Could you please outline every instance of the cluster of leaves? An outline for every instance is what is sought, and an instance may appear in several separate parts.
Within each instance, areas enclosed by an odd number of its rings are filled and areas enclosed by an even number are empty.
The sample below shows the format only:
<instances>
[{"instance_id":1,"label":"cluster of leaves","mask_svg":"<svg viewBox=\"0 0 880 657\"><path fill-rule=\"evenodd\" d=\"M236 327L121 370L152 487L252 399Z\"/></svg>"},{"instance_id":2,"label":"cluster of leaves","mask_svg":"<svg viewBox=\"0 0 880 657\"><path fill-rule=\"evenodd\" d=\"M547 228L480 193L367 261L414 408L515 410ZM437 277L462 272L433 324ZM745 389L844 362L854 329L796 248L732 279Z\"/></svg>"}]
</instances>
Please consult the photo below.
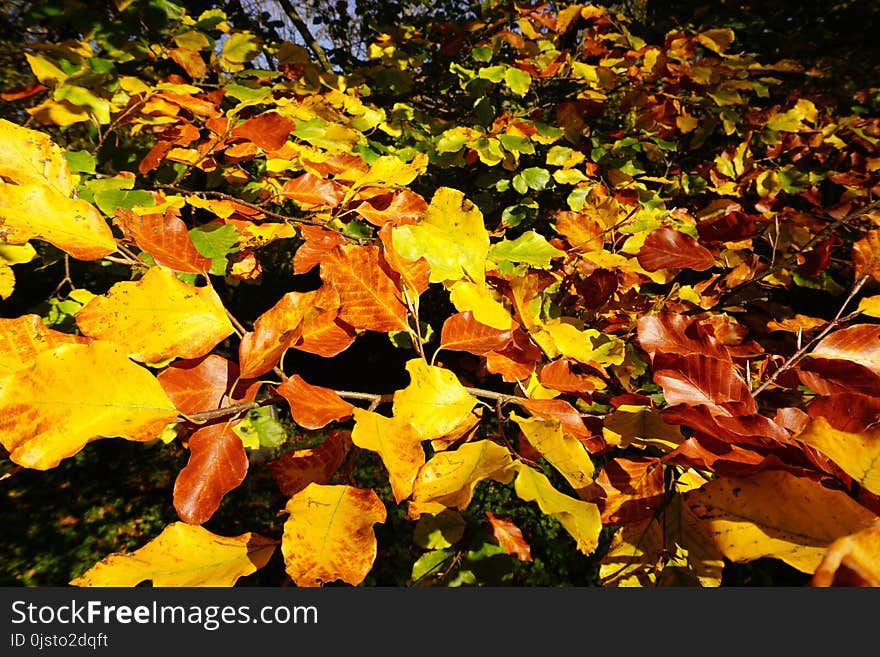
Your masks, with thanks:
<instances>
[{"instance_id":1,"label":"cluster of leaves","mask_svg":"<svg viewBox=\"0 0 880 657\"><path fill-rule=\"evenodd\" d=\"M475 550L460 546L476 487L492 481L559 524L582 555L594 554L607 534L599 575L603 586L721 584L725 564L777 558L821 584L880 583L880 434L874 426L880 406L880 296L869 295L880 279L879 118L865 108L878 90L859 89L848 113L829 109L802 93L806 72L793 60L766 62L736 50L733 30L673 31L652 45L631 31L625 18L593 5L536 6L489 2L472 22L401 27L374 40L367 65L336 73L315 64L306 49L233 26L217 8L193 15L165 1L115 3L122 16L162 10L161 38L103 39L101 31L61 43L25 43L34 83L2 93L24 120L0 122L0 297L13 299L23 264L62 258L68 275L37 311L0 319L0 439L13 464L40 470L52 468L102 437L183 442L191 455L175 480L173 504L179 518L133 554L113 554L71 582L76 585L229 585L264 566L280 545L287 573L297 586L364 582L377 559L375 527L389 512L374 488L355 480L351 465L359 449L381 458L394 502L405 509L423 553L412 566L412 583L474 584L499 554L530 561L528 536L507 518L486 513L492 537ZM401 354L408 385L379 393L348 389L349 371L333 372L335 385L317 385L289 363L291 353L308 353L329 363L371 334L384 334ZM220 536L202 527L252 469L268 467L288 501L277 535ZM274 296L254 317L243 317L235 300L255 294L278 261L308 287ZM58 143L76 127L88 135L86 147L62 148ZM108 286L78 286L71 260ZM306 450L291 439L295 430L320 437ZM255 458L266 447L282 452L270 461Z\"/></svg>"}]
</instances>

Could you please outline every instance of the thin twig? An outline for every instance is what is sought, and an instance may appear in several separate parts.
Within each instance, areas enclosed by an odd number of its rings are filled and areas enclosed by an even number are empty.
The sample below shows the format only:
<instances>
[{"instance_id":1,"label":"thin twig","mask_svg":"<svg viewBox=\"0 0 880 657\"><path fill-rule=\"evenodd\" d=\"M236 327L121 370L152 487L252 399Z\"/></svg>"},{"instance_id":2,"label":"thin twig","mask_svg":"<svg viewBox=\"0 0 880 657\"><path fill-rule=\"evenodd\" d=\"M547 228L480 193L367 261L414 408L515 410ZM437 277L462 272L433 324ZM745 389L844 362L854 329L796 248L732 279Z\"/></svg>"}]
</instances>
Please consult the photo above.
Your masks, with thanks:
<instances>
[{"instance_id":1,"label":"thin twig","mask_svg":"<svg viewBox=\"0 0 880 657\"><path fill-rule=\"evenodd\" d=\"M855 283L852 289L835 316L825 327L820 333L799 349L768 377L768 379L752 392L752 397L755 398L775 381L783 372L788 370L796 364L811 348L838 326L841 324L841 318L846 307L858 293L859 291L869 279L870 275L864 275Z\"/></svg>"},{"instance_id":2,"label":"thin twig","mask_svg":"<svg viewBox=\"0 0 880 657\"><path fill-rule=\"evenodd\" d=\"M324 50L317 40L312 34L308 26L299 14L299 13L289 0L279 0L279 3L319 62L324 70L328 73L333 73L332 66Z\"/></svg>"}]
</instances>

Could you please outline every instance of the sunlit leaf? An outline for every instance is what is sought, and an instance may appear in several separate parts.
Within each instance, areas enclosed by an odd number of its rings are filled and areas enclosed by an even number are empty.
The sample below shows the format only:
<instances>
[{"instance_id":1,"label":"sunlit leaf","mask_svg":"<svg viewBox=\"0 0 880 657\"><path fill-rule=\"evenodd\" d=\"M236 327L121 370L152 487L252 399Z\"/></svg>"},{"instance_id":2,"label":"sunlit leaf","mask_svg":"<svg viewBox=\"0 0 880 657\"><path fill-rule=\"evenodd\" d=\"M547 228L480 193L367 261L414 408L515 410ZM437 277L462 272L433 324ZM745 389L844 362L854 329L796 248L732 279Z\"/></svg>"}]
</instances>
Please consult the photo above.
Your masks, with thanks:
<instances>
[{"instance_id":1,"label":"sunlit leaf","mask_svg":"<svg viewBox=\"0 0 880 657\"><path fill-rule=\"evenodd\" d=\"M506 518L497 517L490 511L486 511L486 515L490 523L494 537L507 554L514 556L521 561L532 561L529 544L525 540L520 529L510 520Z\"/></svg>"},{"instance_id":2,"label":"sunlit leaf","mask_svg":"<svg viewBox=\"0 0 880 657\"><path fill-rule=\"evenodd\" d=\"M14 371L0 380L0 441L9 452L12 461L25 467L44 470L57 466L61 460L79 452L88 442L101 438L117 436L136 441L146 441L156 437L177 415L177 411L151 373L128 360L124 350L114 343L96 341L89 344L64 344L36 354L29 368Z\"/></svg>"},{"instance_id":3,"label":"sunlit leaf","mask_svg":"<svg viewBox=\"0 0 880 657\"><path fill-rule=\"evenodd\" d=\"M37 314L30 314L15 318L0 318L0 378L17 370L30 368L39 354L66 343L88 343L88 339L81 336L64 333L48 328Z\"/></svg>"},{"instance_id":4,"label":"sunlit leaf","mask_svg":"<svg viewBox=\"0 0 880 657\"><path fill-rule=\"evenodd\" d=\"M286 452L268 464L269 469L283 494L290 497L312 483L326 484L342 464L351 446L350 432L341 430L330 430L326 440L317 446L309 449L299 449Z\"/></svg>"},{"instance_id":5,"label":"sunlit leaf","mask_svg":"<svg viewBox=\"0 0 880 657\"><path fill-rule=\"evenodd\" d=\"M439 438L453 431L468 419L478 400L464 388L452 371L440 367L428 365L421 359L411 359L405 364L410 377L410 384L405 388L396 392L393 401L393 413L395 417L412 426L424 440Z\"/></svg>"},{"instance_id":6,"label":"sunlit leaf","mask_svg":"<svg viewBox=\"0 0 880 657\"><path fill-rule=\"evenodd\" d=\"M334 421L342 420L351 416L354 407L343 399L334 390L309 384L301 377L296 374L285 380L276 389L289 403L291 410L291 415L295 422L306 429L319 429Z\"/></svg>"},{"instance_id":7,"label":"sunlit leaf","mask_svg":"<svg viewBox=\"0 0 880 657\"><path fill-rule=\"evenodd\" d=\"M389 418L367 410L355 408L353 412L355 423L351 434L352 442L359 447L378 453L388 472L390 482L395 499L398 503L412 494L414 479L425 462L425 453L421 443L421 438L409 424L397 417Z\"/></svg>"},{"instance_id":8,"label":"sunlit leaf","mask_svg":"<svg viewBox=\"0 0 880 657\"><path fill-rule=\"evenodd\" d=\"M810 585L819 587L836 586L863 586L876 587L880 586L880 537L880 522L872 526L848 536L838 538L832 543L813 575Z\"/></svg>"},{"instance_id":9,"label":"sunlit leaf","mask_svg":"<svg viewBox=\"0 0 880 657\"><path fill-rule=\"evenodd\" d=\"M385 507L373 490L342 485L330 486L312 483L288 501L285 510L291 515L285 523L281 547L287 572L299 587L313 587L340 580L355 586L361 583L372 568L377 552L377 543L373 528L374 523L384 523L386 519Z\"/></svg>"},{"instance_id":10,"label":"sunlit leaf","mask_svg":"<svg viewBox=\"0 0 880 657\"><path fill-rule=\"evenodd\" d=\"M638 254L638 262L645 270L652 272L667 268L686 268L701 271L711 268L715 265L715 260L710 251L698 243L693 237L669 227L662 227L654 230L647 236Z\"/></svg>"},{"instance_id":11,"label":"sunlit leaf","mask_svg":"<svg viewBox=\"0 0 880 657\"><path fill-rule=\"evenodd\" d=\"M230 388L239 378L239 370L236 364L216 354L210 354L202 359L180 360L173 363L158 374L157 379L165 392L180 412L187 415L219 408L224 404L224 399Z\"/></svg>"},{"instance_id":12,"label":"sunlit leaf","mask_svg":"<svg viewBox=\"0 0 880 657\"><path fill-rule=\"evenodd\" d=\"M796 439L819 450L833 461L857 482L873 493L880 494L880 429L870 429L855 433L837 430L823 417L814 417L804 430L796 435Z\"/></svg>"},{"instance_id":13,"label":"sunlit leaf","mask_svg":"<svg viewBox=\"0 0 880 657\"><path fill-rule=\"evenodd\" d=\"M445 320L441 333L439 349L445 349L455 351L464 351L479 355L504 347L511 342L512 334L511 330L499 330L478 322L470 311L451 315Z\"/></svg>"},{"instance_id":14,"label":"sunlit leaf","mask_svg":"<svg viewBox=\"0 0 880 657\"><path fill-rule=\"evenodd\" d=\"M195 358L205 355L220 342L233 333L234 329L226 314L220 298L211 286L198 287L186 284L179 280L169 268L151 267L142 278L135 282L123 281L115 284L105 296L96 297L77 313L77 323L84 334L90 337L115 341L122 346L133 359L149 363L158 362L172 357Z\"/></svg>"},{"instance_id":15,"label":"sunlit leaf","mask_svg":"<svg viewBox=\"0 0 880 657\"><path fill-rule=\"evenodd\" d=\"M252 574L267 564L278 542L250 532L234 537L219 536L199 526L176 522L170 524L153 540L130 554L112 554L96 564L82 575L72 580L70 585L84 587L133 587L149 579L154 587L231 587L242 577Z\"/></svg>"},{"instance_id":16,"label":"sunlit leaf","mask_svg":"<svg viewBox=\"0 0 880 657\"><path fill-rule=\"evenodd\" d=\"M556 419L546 420L535 418L522 418L512 413L510 418L517 423L530 444L560 473L578 494L583 498L588 496L588 488L592 485L594 468L592 461L581 442L571 435L563 432L562 424Z\"/></svg>"}]
</instances>

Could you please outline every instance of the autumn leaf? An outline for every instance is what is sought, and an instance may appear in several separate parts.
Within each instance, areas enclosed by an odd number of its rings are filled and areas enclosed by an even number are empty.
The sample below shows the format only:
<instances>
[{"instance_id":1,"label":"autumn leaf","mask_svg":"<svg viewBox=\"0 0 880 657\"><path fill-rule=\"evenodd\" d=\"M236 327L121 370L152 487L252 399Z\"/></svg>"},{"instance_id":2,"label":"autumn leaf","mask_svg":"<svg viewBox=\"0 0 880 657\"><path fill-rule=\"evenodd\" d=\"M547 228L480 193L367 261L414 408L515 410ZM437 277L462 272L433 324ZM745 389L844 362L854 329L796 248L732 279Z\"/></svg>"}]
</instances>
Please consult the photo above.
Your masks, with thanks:
<instances>
[{"instance_id":1,"label":"autumn leaf","mask_svg":"<svg viewBox=\"0 0 880 657\"><path fill-rule=\"evenodd\" d=\"M132 553L110 555L69 583L75 587L134 587L149 579L154 587L232 587L241 577L249 575L266 565L274 552L277 542L249 532L235 537L220 536L201 527L176 521L169 525L152 541Z\"/></svg>"},{"instance_id":2,"label":"autumn leaf","mask_svg":"<svg viewBox=\"0 0 880 657\"><path fill-rule=\"evenodd\" d=\"M29 368L14 371L0 379L0 438L12 461L25 467L44 470L57 466L61 460L79 452L89 441L116 436L135 441L146 441L155 438L167 424L177 418L177 411L156 380L148 371L132 363L118 345L100 340L88 344L70 343L40 352L34 358Z\"/></svg>"},{"instance_id":3,"label":"autumn leaf","mask_svg":"<svg viewBox=\"0 0 880 657\"><path fill-rule=\"evenodd\" d=\"M321 262L321 279L336 289L340 297L339 318L356 329L384 332L399 330L408 330L406 306L403 302L400 291L394 281L382 268L379 258L380 251L378 247L355 246L344 247L340 246L329 253Z\"/></svg>"},{"instance_id":4,"label":"autumn leaf","mask_svg":"<svg viewBox=\"0 0 880 657\"><path fill-rule=\"evenodd\" d=\"M514 556L521 561L532 561L529 544L525 540L520 529L510 519L497 517L490 511L486 511L486 515L490 523L494 537L507 554Z\"/></svg>"},{"instance_id":5,"label":"autumn leaf","mask_svg":"<svg viewBox=\"0 0 880 657\"><path fill-rule=\"evenodd\" d=\"M325 441L311 449L299 449L286 452L268 464L268 468L283 494L290 497L312 483L325 484L329 482L332 476L342 464L351 446L350 432L341 430L330 430Z\"/></svg>"},{"instance_id":6,"label":"autumn leaf","mask_svg":"<svg viewBox=\"0 0 880 657\"><path fill-rule=\"evenodd\" d=\"M242 441L229 423L222 422L199 429L188 440L190 452L188 463L179 473L175 481L173 496L174 506L181 520L189 524L200 525L208 521L219 507L224 496L243 482L248 470L248 459Z\"/></svg>"},{"instance_id":7,"label":"autumn leaf","mask_svg":"<svg viewBox=\"0 0 880 657\"><path fill-rule=\"evenodd\" d=\"M681 314L667 313L645 315L638 319L638 338L640 346L653 358L658 352L665 355L674 354L684 355L701 354L727 361L731 360L728 349L717 341L713 335L700 334L693 320Z\"/></svg>"},{"instance_id":8,"label":"autumn leaf","mask_svg":"<svg viewBox=\"0 0 880 657\"><path fill-rule=\"evenodd\" d=\"M868 429L864 431L853 433L837 430L823 417L814 417L803 431L795 436L796 440L815 448L827 456L857 482L873 493L880 494L880 429Z\"/></svg>"},{"instance_id":9,"label":"autumn leaf","mask_svg":"<svg viewBox=\"0 0 880 657\"><path fill-rule=\"evenodd\" d=\"M684 495L686 503L705 524L715 543L727 558L735 562L746 562L765 557L774 557L805 573L813 573L818 567L829 545L839 538L867 528L877 521L877 516L854 501L844 492L827 488L816 482L779 470L766 470L746 477L732 478L722 477Z\"/></svg>"},{"instance_id":10,"label":"autumn leaf","mask_svg":"<svg viewBox=\"0 0 880 657\"><path fill-rule=\"evenodd\" d=\"M544 420L537 418L522 418L513 413L509 417L517 423L528 441L566 480L583 500L589 495L588 491L593 481L594 466L584 447L576 437L563 432L563 424L557 419Z\"/></svg>"},{"instance_id":11,"label":"autumn leaf","mask_svg":"<svg viewBox=\"0 0 880 657\"><path fill-rule=\"evenodd\" d=\"M169 268L153 267L137 282L123 281L115 284L105 296L96 297L77 313L76 320L83 333L90 337L117 342L126 350L130 357L141 362L152 363L175 357L196 358L206 354L234 331L218 295L211 286L197 287L181 282Z\"/></svg>"},{"instance_id":12,"label":"autumn leaf","mask_svg":"<svg viewBox=\"0 0 880 657\"><path fill-rule=\"evenodd\" d=\"M0 318L0 378L15 371L31 368L39 354L53 349L63 344L74 343L84 344L89 342L89 338L65 333L48 328L37 314L29 314L16 318Z\"/></svg>"},{"instance_id":13,"label":"autumn leaf","mask_svg":"<svg viewBox=\"0 0 880 657\"><path fill-rule=\"evenodd\" d=\"M216 409L229 404L224 398L239 378L239 372L236 364L216 354L210 354L204 358L176 361L159 373L157 379L167 395L182 414L189 415L204 411Z\"/></svg>"},{"instance_id":14,"label":"autumn leaf","mask_svg":"<svg viewBox=\"0 0 880 657\"><path fill-rule=\"evenodd\" d=\"M345 195L345 188L340 184L331 180L325 180L310 173L306 173L285 182L281 191L282 195L295 201L304 209L320 208L321 207L334 208L342 201Z\"/></svg>"},{"instance_id":15,"label":"autumn leaf","mask_svg":"<svg viewBox=\"0 0 880 657\"><path fill-rule=\"evenodd\" d=\"M99 259L116 251L116 242L109 227L97 209L85 200L72 197L73 183L69 167L62 150L45 134L0 119L0 239L13 244L22 244L31 239L45 240L78 259L85 260Z\"/></svg>"},{"instance_id":16,"label":"autumn leaf","mask_svg":"<svg viewBox=\"0 0 880 657\"><path fill-rule=\"evenodd\" d=\"M880 587L880 534L880 522L853 534L836 539L830 546L813 575L809 585L817 587L840 586L859 586Z\"/></svg>"},{"instance_id":17,"label":"autumn leaf","mask_svg":"<svg viewBox=\"0 0 880 657\"><path fill-rule=\"evenodd\" d=\"M297 424L306 429L319 429L334 421L344 420L351 416L354 407L343 399L334 390L309 384L297 374L284 380L277 390L289 403L292 417Z\"/></svg>"},{"instance_id":18,"label":"autumn leaf","mask_svg":"<svg viewBox=\"0 0 880 657\"><path fill-rule=\"evenodd\" d=\"M417 260L424 257L430 265L430 279L432 283L459 280L467 276L475 283L479 284L485 281L486 258L489 251L489 237L484 225L482 212L458 190L445 187L439 187L430 203L423 219L418 224L398 226L393 229L392 240L394 248L400 256L409 260Z\"/></svg>"},{"instance_id":19,"label":"autumn leaf","mask_svg":"<svg viewBox=\"0 0 880 657\"><path fill-rule=\"evenodd\" d=\"M176 211L167 211L163 214L151 214L141 215L120 207L116 213L114 221L122 230L124 234L134 240L138 247L150 254L157 264L181 272L204 274L211 270L211 260L198 252L192 242L185 223L177 215Z\"/></svg>"},{"instance_id":20,"label":"autumn leaf","mask_svg":"<svg viewBox=\"0 0 880 657\"><path fill-rule=\"evenodd\" d=\"M389 418L367 410L355 408L353 412L355 423L351 434L352 442L358 447L376 452L382 460L389 475L389 479L396 502L400 502L412 494L414 480L420 469L425 463L425 454L420 437L411 425L397 417Z\"/></svg>"},{"instance_id":21,"label":"autumn leaf","mask_svg":"<svg viewBox=\"0 0 880 657\"><path fill-rule=\"evenodd\" d=\"M603 523L622 525L652 519L665 498L664 469L659 459L650 457L636 457L630 458L618 457L608 462L602 469L596 479L596 484L605 492L596 500L601 510Z\"/></svg>"},{"instance_id":22,"label":"autumn leaf","mask_svg":"<svg viewBox=\"0 0 880 657\"><path fill-rule=\"evenodd\" d=\"M386 519L385 507L373 490L341 485L329 486L312 483L289 500L285 509L291 516L285 523L281 547L287 572L299 587L313 587L340 580L355 586L363 582L373 565L377 552L377 543L373 528L374 523L384 523Z\"/></svg>"},{"instance_id":23,"label":"autumn leaf","mask_svg":"<svg viewBox=\"0 0 880 657\"><path fill-rule=\"evenodd\" d=\"M680 357L663 369L654 372L654 381L662 387L664 397L670 405L682 404L691 405L704 404L722 414L730 415L718 406L728 402L739 402L745 405L739 412L755 413L755 405L748 385L729 362L698 354L692 354Z\"/></svg>"},{"instance_id":24,"label":"autumn leaf","mask_svg":"<svg viewBox=\"0 0 880 657\"><path fill-rule=\"evenodd\" d=\"M858 324L832 332L824 338L815 346L810 354L814 358L828 358L845 360L868 368L876 373L880 374L880 325L870 324Z\"/></svg>"},{"instance_id":25,"label":"autumn leaf","mask_svg":"<svg viewBox=\"0 0 880 657\"><path fill-rule=\"evenodd\" d=\"M536 502L543 513L555 518L575 540L579 551L586 555L592 554L596 549L602 525L598 508L595 504L572 498L557 491L550 483L546 476L534 469L518 463L516 469L515 490L518 497L527 502Z\"/></svg>"},{"instance_id":26,"label":"autumn leaf","mask_svg":"<svg viewBox=\"0 0 880 657\"><path fill-rule=\"evenodd\" d=\"M491 351L502 349L509 344L512 338L512 333L510 329L502 330L490 327L477 321L471 311L451 315L445 320L441 332L439 349L446 349L452 351L464 351L478 355L484 355Z\"/></svg>"},{"instance_id":27,"label":"autumn leaf","mask_svg":"<svg viewBox=\"0 0 880 657\"><path fill-rule=\"evenodd\" d=\"M715 265L715 260L710 251L698 243L693 237L669 227L662 227L654 230L648 235L638 253L638 262L646 271L653 272L666 268L682 269L686 268L701 271L709 269Z\"/></svg>"},{"instance_id":28,"label":"autumn leaf","mask_svg":"<svg viewBox=\"0 0 880 657\"><path fill-rule=\"evenodd\" d=\"M277 112L269 111L246 120L233 129L232 136L249 140L263 150L268 152L277 151L285 144L291 132L295 127L295 123L287 117Z\"/></svg>"},{"instance_id":29,"label":"autumn leaf","mask_svg":"<svg viewBox=\"0 0 880 657\"><path fill-rule=\"evenodd\" d=\"M413 501L417 509L426 503L432 503L446 507L455 507L461 510L466 509L470 502L477 483L485 479L490 479L503 483L509 483L513 478L514 474L512 469L513 461L509 450L485 439L464 444L452 451L445 451L435 454L420 470L414 484L413 493Z\"/></svg>"},{"instance_id":30,"label":"autumn leaf","mask_svg":"<svg viewBox=\"0 0 880 657\"><path fill-rule=\"evenodd\" d=\"M459 281L454 283L449 287L450 295L450 301L459 312L471 312L477 321L492 328L504 331L512 329L514 325L512 317L501 301L495 298L486 285L472 283L468 281Z\"/></svg>"},{"instance_id":31,"label":"autumn leaf","mask_svg":"<svg viewBox=\"0 0 880 657\"><path fill-rule=\"evenodd\" d=\"M365 199L354 208L357 213L373 224L380 227L390 223L415 222L423 216L427 210L428 205L422 197L407 188L404 188L392 193L387 193Z\"/></svg>"},{"instance_id":32,"label":"autumn leaf","mask_svg":"<svg viewBox=\"0 0 880 657\"><path fill-rule=\"evenodd\" d=\"M283 354L301 334L303 322L317 295L316 292L301 293L297 292L289 292L283 296L270 308L257 318L254 324L254 330L243 335L239 347L239 359L242 377L253 377L261 375L275 367Z\"/></svg>"},{"instance_id":33,"label":"autumn leaf","mask_svg":"<svg viewBox=\"0 0 880 657\"><path fill-rule=\"evenodd\" d=\"M412 426L423 440L439 438L454 431L469 420L472 411L477 403L477 399L464 388L452 371L436 366L432 366L417 358L409 360L405 365L410 377L410 384L405 388L396 392L393 399L393 416Z\"/></svg>"}]
</instances>

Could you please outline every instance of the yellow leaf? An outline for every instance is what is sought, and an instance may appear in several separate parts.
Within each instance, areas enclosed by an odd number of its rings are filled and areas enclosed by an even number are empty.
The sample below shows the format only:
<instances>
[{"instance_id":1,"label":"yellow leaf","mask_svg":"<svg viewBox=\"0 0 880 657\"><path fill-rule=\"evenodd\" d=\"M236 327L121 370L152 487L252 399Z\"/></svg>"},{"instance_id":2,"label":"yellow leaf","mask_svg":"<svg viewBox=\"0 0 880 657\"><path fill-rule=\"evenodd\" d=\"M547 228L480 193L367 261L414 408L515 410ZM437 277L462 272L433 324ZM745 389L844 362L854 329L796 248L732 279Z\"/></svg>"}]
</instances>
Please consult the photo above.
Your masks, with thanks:
<instances>
[{"instance_id":1,"label":"yellow leaf","mask_svg":"<svg viewBox=\"0 0 880 657\"><path fill-rule=\"evenodd\" d=\"M610 336L594 329L579 329L573 324L557 318L542 324L542 331L531 335L551 359L561 355L586 364L597 364L601 366L622 364L626 354L624 342L616 337Z\"/></svg>"},{"instance_id":2,"label":"yellow leaf","mask_svg":"<svg viewBox=\"0 0 880 657\"><path fill-rule=\"evenodd\" d=\"M91 117L88 109L72 103L66 100L57 101L51 99L47 99L35 107L25 109L29 114L41 124L46 125L68 126L77 123L89 121Z\"/></svg>"},{"instance_id":3,"label":"yellow leaf","mask_svg":"<svg viewBox=\"0 0 880 657\"><path fill-rule=\"evenodd\" d=\"M554 517L575 540L579 551L586 555L592 554L597 547L602 525L600 513L596 504L575 499L561 493L552 486L546 476L536 470L520 463L516 465L515 491L519 498L528 502L535 501L543 513Z\"/></svg>"},{"instance_id":4,"label":"yellow leaf","mask_svg":"<svg viewBox=\"0 0 880 657\"><path fill-rule=\"evenodd\" d=\"M265 566L275 549L277 542L249 532L235 537L219 536L197 525L175 522L167 526L159 536L131 554L113 554L96 564L81 576L71 581L70 585L84 587L132 587L151 579L154 587L232 587L240 577L248 575Z\"/></svg>"},{"instance_id":5,"label":"yellow leaf","mask_svg":"<svg viewBox=\"0 0 880 657\"><path fill-rule=\"evenodd\" d=\"M604 587L644 587L661 585L669 579L682 580L682 574L672 575L675 571L686 571L683 578L697 582L704 587L720 587L724 565L723 556L705 532L700 522L685 504L681 504L681 497L676 497L658 518L626 525L615 535L600 565L600 579Z\"/></svg>"},{"instance_id":6,"label":"yellow leaf","mask_svg":"<svg viewBox=\"0 0 880 657\"><path fill-rule=\"evenodd\" d=\"M13 270L10 266L1 260L0 261L0 299L4 300L9 298L14 290L15 279Z\"/></svg>"},{"instance_id":7,"label":"yellow leaf","mask_svg":"<svg viewBox=\"0 0 880 657\"><path fill-rule=\"evenodd\" d=\"M112 340L121 345L133 359L141 362L152 363L175 357L196 358L206 354L221 341L233 333L234 329L226 314L220 298L210 285L201 288L182 283L168 267L153 267L137 282L124 281L115 284L105 296L97 297L77 313L76 320L83 333L89 337Z\"/></svg>"},{"instance_id":8,"label":"yellow leaf","mask_svg":"<svg viewBox=\"0 0 880 657\"><path fill-rule=\"evenodd\" d=\"M468 420L477 401L461 384L453 372L440 367L429 365L419 358L407 362L406 367L411 379L410 383L406 388L395 392L393 402L393 415L401 421L410 424L416 431L422 440L432 440L449 434Z\"/></svg>"},{"instance_id":9,"label":"yellow leaf","mask_svg":"<svg viewBox=\"0 0 880 657\"><path fill-rule=\"evenodd\" d=\"M101 258L116 250L116 243L111 230L95 207L83 200L71 198L73 182L63 151L44 134L0 119L0 186L0 239L7 243L22 244L33 238L45 240L79 259L88 260Z\"/></svg>"},{"instance_id":10,"label":"yellow leaf","mask_svg":"<svg viewBox=\"0 0 880 657\"><path fill-rule=\"evenodd\" d=\"M329 486L312 483L293 496L285 507L290 516L285 523L281 547L286 566L286 571L299 587L312 587L341 579L355 587L362 582L371 569L377 553L377 544L373 528L374 523L384 523L386 519L385 507L372 489L359 489L343 485Z\"/></svg>"},{"instance_id":11,"label":"yellow leaf","mask_svg":"<svg viewBox=\"0 0 880 657\"><path fill-rule=\"evenodd\" d=\"M447 507L456 507L462 511L470 504L474 489L481 480L490 479L503 483L509 483L513 478L513 461L509 450L487 439L464 444L455 450L438 453L423 466L416 479L413 492L413 500L417 507L427 503L434 503Z\"/></svg>"},{"instance_id":12,"label":"yellow leaf","mask_svg":"<svg viewBox=\"0 0 880 657\"><path fill-rule=\"evenodd\" d=\"M845 472L870 492L880 495L880 429L872 429L859 433L850 433L838 430L831 426L825 418L820 416L812 419L805 429L795 437L799 441L815 448L830 458Z\"/></svg>"},{"instance_id":13,"label":"yellow leaf","mask_svg":"<svg viewBox=\"0 0 880 657\"><path fill-rule=\"evenodd\" d=\"M564 433L560 421L555 419L545 420L537 418L522 418L513 413L509 416L517 423L530 444L555 468L559 471L576 492L585 491L593 482L594 466L585 448L577 438Z\"/></svg>"},{"instance_id":14,"label":"yellow leaf","mask_svg":"<svg viewBox=\"0 0 880 657\"><path fill-rule=\"evenodd\" d=\"M810 582L810 586L861 586L880 587L880 521L873 526L851 535L837 539L832 543Z\"/></svg>"},{"instance_id":15,"label":"yellow leaf","mask_svg":"<svg viewBox=\"0 0 880 657\"><path fill-rule=\"evenodd\" d=\"M765 557L778 558L804 573L813 573L819 565L829 545L836 539L869 527L879 518L842 491L829 489L814 481L798 477L781 470L767 470L745 477L716 479L696 490L684 494L684 501L703 522L718 548L732 562L746 562Z\"/></svg>"},{"instance_id":16,"label":"yellow leaf","mask_svg":"<svg viewBox=\"0 0 880 657\"><path fill-rule=\"evenodd\" d=\"M874 295L876 296L866 297L861 300L856 311L872 317L880 317L880 295Z\"/></svg>"},{"instance_id":17,"label":"yellow leaf","mask_svg":"<svg viewBox=\"0 0 880 657\"><path fill-rule=\"evenodd\" d=\"M625 448L632 444L642 448L650 446L657 447L666 453L672 451L684 441L684 437L677 425L673 425L664 421L659 411L646 406L622 405L605 418L603 429L603 439L611 446Z\"/></svg>"},{"instance_id":18,"label":"yellow leaf","mask_svg":"<svg viewBox=\"0 0 880 657\"><path fill-rule=\"evenodd\" d=\"M29 262L36 256L36 251L32 245L28 243L17 245L6 244L0 240L0 261L8 265L21 264Z\"/></svg>"},{"instance_id":19,"label":"yellow leaf","mask_svg":"<svg viewBox=\"0 0 880 657\"><path fill-rule=\"evenodd\" d=\"M430 282L456 281L468 276L473 283L484 283L486 259L489 251L489 235L485 228L481 211L458 190L442 187L436 191L422 221L416 224L394 227L392 234L392 241L395 251L405 259L416 260L424 257L430 265Z\"/></svg>"},{"instance_id":20,"label":"yellow leaf","mask_svg":"<svg viewBox=\"0 0 880 657\"><path fill-rule=\"evenodd\" d=\"M56 466L61 460L78 452L90 441L104 437L120 437L136 441L147 441L157 436L177 415L176 409L152 374L131 362L116 344L99 341L88 344L65 344L37 354L29 368L15 370L0 380L0 439L14 462L25 467L45 470Z\"/></svg>"},{"instance_id":21,"label":"yellow leaf","mask_svg":"<svg viewBox=\"0 0 880 657\"><path fill-rule=\"evenodd\" d=\"M381 156L371 163L368 172L356 179L353 183L353 188L361 188L367 186L392 187L404 187L408 185L426 169L428 161L427 154L419 154L408 163L393 155Z\"/></svg>"},{"instance_id":22,"label":"yellow leaf","mask_svg":"<svg viewBox=\"0 0 880 657\"><path fill-rule=\"evenodd\" d=\"M450 287L450 301L459 312L471 311L475 320L490 327L500 330L507 330L513 327L513 320L509 313L502 303L495 299L485 285L472 283L468 281L458 281Z\"/></svg>"},{"instance_id":23,"label":"yellow leaf","mask_svg":"<svg viewBox=\"0 0 880 657\"><path fill-rule=\"evenodd\" d=\"M810 127L805 124L804 121L815 123L818 117L818 110L814 104L809 100L802 98L797 101L793 108L783 113L778 113L771 116L767 123L767 128L775 131L798 132L810 130Z\"/></svg>"},{"instance_id":24,"label":"yellow leaf","mask_svg":"<svg viewBox=\"0 0 880 657\"><path fill-rule=\"evenodd\" d=\"M415 478L419 470L425 464L425 455L419 436L411 426L398 418L388 418L379 414L356 407L353 412L355 423L351 435L352 442L360 448L378 452L389 474L389 479L396 502L400 502L411 495Z\"/></svg>"},{"instance_id":25,"label":"yellow leaf","mask_svg":"<svg viewBox=\"0 0 880 657\"><path fill-rule=\"evenodd\" d=\"M51 87L57 86L61 84L68 78L67 74L50 60L39 54L35 54L25 53L25 56L32 71L37 78L41 83Z\"/></svg>"}]
</instances>

